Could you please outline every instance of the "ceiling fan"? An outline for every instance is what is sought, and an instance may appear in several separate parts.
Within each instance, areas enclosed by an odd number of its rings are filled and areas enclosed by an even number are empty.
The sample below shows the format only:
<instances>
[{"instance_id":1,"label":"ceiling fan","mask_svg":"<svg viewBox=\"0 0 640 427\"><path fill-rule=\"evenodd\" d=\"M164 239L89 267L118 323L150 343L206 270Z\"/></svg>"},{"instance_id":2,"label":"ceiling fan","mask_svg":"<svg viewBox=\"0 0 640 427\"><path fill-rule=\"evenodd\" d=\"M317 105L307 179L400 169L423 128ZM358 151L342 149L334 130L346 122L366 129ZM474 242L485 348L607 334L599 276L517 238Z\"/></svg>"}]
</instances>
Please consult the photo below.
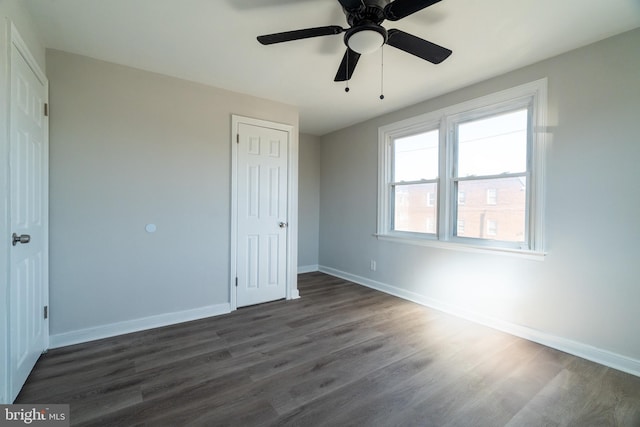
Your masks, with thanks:
<instances>
[{"instance_id":1,"label":"ceiling fan","mask_svg":"<svg viewBox=\"0 0 640 427\"><path fill-rule=\"evenodd\" d=\"M350 80L361 55L374 52L386 44L435 64L439 64L451 55L452 51L448 49L397 29L386 30L381 24L384 20L396 21L441 1L442 0L338 0L343 9L350 27L346 29L336 25L303 29L258 36L257 39L261 44L266 45L321 36L334 35L345 33L344 40L347 48L334 80L337 82Z\"/></svg>"}]
</instances>

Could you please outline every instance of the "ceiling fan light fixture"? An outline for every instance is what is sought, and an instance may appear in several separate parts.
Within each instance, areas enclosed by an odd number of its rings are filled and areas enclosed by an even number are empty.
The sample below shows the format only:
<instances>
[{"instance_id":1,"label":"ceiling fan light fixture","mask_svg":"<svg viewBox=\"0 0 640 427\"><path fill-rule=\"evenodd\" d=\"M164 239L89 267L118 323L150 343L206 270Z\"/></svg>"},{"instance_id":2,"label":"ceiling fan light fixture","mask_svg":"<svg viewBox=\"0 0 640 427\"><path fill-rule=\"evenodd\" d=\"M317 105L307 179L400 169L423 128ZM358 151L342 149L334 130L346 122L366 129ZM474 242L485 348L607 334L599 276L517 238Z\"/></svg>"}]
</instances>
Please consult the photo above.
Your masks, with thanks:
<instances>
[{"instance_id":1,"label":"ceiling fan light fixture","mask_svg":"<svg viewBox=\"0 0 640 427\"><path fill-rule=\"evenodd\" d=\"M361 54L367 54L375 52L386 42L387 37L386 30L382 27L378 25L365 25L367 26L354 27L352 31L348 31L345 37L347 46L354 51Z\"/></svg>"}]
</instances>

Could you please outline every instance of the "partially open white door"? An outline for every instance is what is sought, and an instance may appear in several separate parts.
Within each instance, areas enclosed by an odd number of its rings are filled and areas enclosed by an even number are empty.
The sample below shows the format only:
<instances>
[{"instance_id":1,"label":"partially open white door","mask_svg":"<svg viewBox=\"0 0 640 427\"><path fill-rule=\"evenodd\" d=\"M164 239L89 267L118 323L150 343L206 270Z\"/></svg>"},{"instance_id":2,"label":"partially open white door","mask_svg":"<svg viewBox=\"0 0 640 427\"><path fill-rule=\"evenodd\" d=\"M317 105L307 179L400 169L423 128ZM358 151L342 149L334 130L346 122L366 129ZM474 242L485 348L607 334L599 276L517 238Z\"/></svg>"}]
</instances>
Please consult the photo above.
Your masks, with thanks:
<instances>
[{"instance_id":1,"label":"partially open white door","mask_svg":"<svg viewBox=\"0 0 640 427\"><path fill-rule=\"evenodd\" d=\"M39 357L48 345L48 322L46 313L48 302L48 133L45 105L47 96L47 81L21 40L16 30L12 28L10 79L10 124L9 128L10 188L10 224L11 228L9 302L9 399L14 400Z\"/></svg>"},{"instance_id":2,"label":"partially open white door","mask_svg":"<svg viewBox=\"0 0 640 427\"><path fill-rule=\"evenodd\" d=\"M236 225L237 229L236 246L236 306L241 307L281 299L287 296L288 241L289 151L290 135L289 131L262 125L247 123L238 123L236 145L236 201L237 205Z\"/></svg>"}]
</instances>

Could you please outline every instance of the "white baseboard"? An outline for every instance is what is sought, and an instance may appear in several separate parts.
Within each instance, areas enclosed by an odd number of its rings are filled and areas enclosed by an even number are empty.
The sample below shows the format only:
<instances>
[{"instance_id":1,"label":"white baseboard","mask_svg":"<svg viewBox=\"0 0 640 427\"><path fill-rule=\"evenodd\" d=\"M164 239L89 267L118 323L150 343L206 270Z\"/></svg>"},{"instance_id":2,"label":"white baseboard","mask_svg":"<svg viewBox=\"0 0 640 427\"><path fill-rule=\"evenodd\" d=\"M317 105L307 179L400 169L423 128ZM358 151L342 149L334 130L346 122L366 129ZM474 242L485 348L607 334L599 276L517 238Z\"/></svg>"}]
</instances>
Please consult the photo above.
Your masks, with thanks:
<instances>
[{"instance_id":1,"label":"white baseboard","mask_svg":"<svg viewBox=\"0 0 640 427\"><path fill-rule=\"evenodd\" d=\"M298 271L297 269L298 274L302 274L307 273L319 271L319 266L317 265L309 265L305 266L298 266Z\"/></svg>"},{"instance_id":2,"label":"white baseboard","mask_svg":"<svg viewBox=\"0 0 640 427\"><path fill-rule=\"evenodd\" d=\"M413 292L409 291L387 284L324 266L320 266L318 271L337 277L389 294L462 318L556 349L630 374L640 377L640 360L635 359L575 341L553 335L537 330L455 307Z\"/></svg>"},{"instance_id":3,"label":"white baseboard","mask_svg":"<svg viewBox=\"0 0 640 427\"><path fill-rule=\"evenodd\" d=\"M230 313L230 307L229 303L223 303L189 310L164 314L99 326L80 330L67 332L50 336L50 349L57 348L115 336L185 322Z\"/></svg>"}]
</instances>

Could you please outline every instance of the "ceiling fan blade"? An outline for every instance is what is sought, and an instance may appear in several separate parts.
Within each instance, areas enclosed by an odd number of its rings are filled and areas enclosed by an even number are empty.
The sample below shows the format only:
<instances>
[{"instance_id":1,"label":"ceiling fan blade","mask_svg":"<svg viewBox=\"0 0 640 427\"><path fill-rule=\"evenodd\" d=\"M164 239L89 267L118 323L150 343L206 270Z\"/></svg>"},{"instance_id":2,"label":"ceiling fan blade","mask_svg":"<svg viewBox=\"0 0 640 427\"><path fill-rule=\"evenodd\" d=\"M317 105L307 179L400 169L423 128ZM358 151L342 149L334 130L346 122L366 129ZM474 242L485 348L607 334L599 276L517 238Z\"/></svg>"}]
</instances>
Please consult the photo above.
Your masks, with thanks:
<instances>
[{"instance_id":1,"label":"ceiling fan blade","mask_svg":"<svg viewBox=\"0 0 640 427\"><path fill-rule=\"evenodd\" d=\"M326 26L324 27L317 27L291 31L259 36L256 38L261 44L266 45L303 39L321 36L341 34L344 30L341 26Z\"/></svg>"},{"instance_id":2,"label":"ceiling fan blade","mask_svg":"<svg viewBox=\"0 0 640 427\"><path fill-rule=\"evenodd\" d=\"M361 55L358 53L348 48L347 49L340 65L337 73L334 80L336 82L350 80L356 67L356 66Z\"/></svg>"},{"instance_id":3,"label":"ceiling fan blade","mask_svg":"<svg viewBox=\"0 0 640 427\"><path fill-rule=\"evenodd\" d=\"M392 21L396 21L412 14L441 1L442 0L395 0L385 6L384 11L385 18Z\"/></svg>"},{"instance_id":4,"label":"ceiling fan blade","mask_svg":"<svg viewBox=\"0 0 640 427\"><path fill-rule=\"evenodd\" d=\"M428 61L434 64L439 64L451 55L452 51L448 49L415 36L397 29L388 30L387 44Z\"/></svg>"},{"instance_id":5,"label":"ceiling fan blade","mask_svg":"<svg viewBox=\"0 0 640 427\"><path fill-rule=\"evenodd\" d=\"M338 0L338 1L342 6L342 7L348 11L351 11L356 10L362 7L363 5L361 0Z\"/></svg>"}]
</instances>

